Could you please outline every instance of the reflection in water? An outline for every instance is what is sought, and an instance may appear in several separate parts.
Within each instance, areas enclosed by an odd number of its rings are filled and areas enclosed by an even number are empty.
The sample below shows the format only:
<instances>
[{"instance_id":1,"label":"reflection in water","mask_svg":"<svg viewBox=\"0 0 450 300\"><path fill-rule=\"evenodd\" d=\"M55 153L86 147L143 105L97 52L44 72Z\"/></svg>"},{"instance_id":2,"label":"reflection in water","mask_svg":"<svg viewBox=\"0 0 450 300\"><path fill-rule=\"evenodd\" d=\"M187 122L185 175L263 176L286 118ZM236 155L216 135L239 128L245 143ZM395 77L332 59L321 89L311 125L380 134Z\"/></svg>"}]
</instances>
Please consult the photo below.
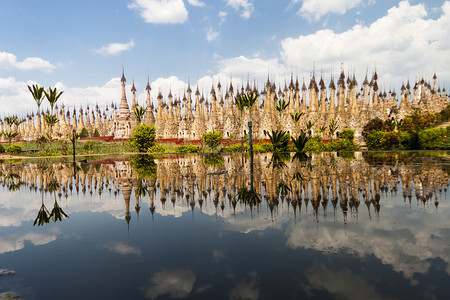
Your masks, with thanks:
<instances>
[{"instance_id":1,"label":"reflection in water","mask_svg":"<svg viewBox=\"0 0 450 300\"><path fill-rule=\"evenodd\" d=\"M139 216L142 201L149 197L149 209L153 216L159 200L163 214L167 214L167 203L169 199L173 213L185 210L186 204L193 210L198 206L201 210L206 206L213 205L217 214L221 210L223 215L233 215L239 202L250 207L266 205L270 211L272 218L276 216L280 203L292 208L294 217L301 212L303 204L306 212L310 205L318 222L320 214L326 220L328 207L331 202L335 220L339 209L346 223L349 212L356 218L362 202L366 208L370 217L379 217L381 207L380 198L389 192L397 193L400 184L404 200L411 205L413 197L422 205L434 204L438 209L440 193L448 187L447 162L398 155L382 156L357 153L355 159L342 158L333 153L314 154L311 159L303 156L276 153L256 155L251 176L249 159L230 156L169 156L155 161L153 157L145 155L134 156L129 160L106 160L88 164L81 164L78 172L74 173L72 166L64 163L45 164L41 162L18 165L1 165L2 183L8 190L12 191L23 185L42 194L42 202L35 221L40 226L52 220L56 222L68 217L59 205L57 198L65 197L74 192L102 194L106 190L112 191L115 195L121 190L125 205L125 219L129 223L131 219L130 206L131 197L134 190L136 212ZM53 211L49 212L44 202L44 194L53 195L54 201Z\"/></svg>"},{"instance_id":2,"label":"reflection in water","mask_svg":"<svg viewBox=\"0 0 450 300\"><path fill-rule=\"evenodd\" d=\"M72 164L43 162L18 165L0 164L2 190L0 200L0 261L5 264L0 267L17 271L9 280L28 277L23 286L33 286L40 298L47 292L40 280L54 281L75 298L83 298L79 291L103 298L94 292L111 292L110 298L195 298L212 299L218 296L229 299L288 298L409 298L414 297L439 298L448 293L447 281L450 273L450 235L449 206L446 196L449 169L445 153L430 152L434 157L414 153L354 154L348 155L325 153L311 156L262 154L255 156L253 166L246 156L167 156L157 159L150 156L136 156L78 164L74 172ZM34 271L48 265L48 257L55 259L55 274L67 274L66 280L41 276ZM43 215L35 220L38 225L49 224L43 227L31 227L38 211ZM64 220L68 213L72 218Z\"/></svg>"}]
</instances>

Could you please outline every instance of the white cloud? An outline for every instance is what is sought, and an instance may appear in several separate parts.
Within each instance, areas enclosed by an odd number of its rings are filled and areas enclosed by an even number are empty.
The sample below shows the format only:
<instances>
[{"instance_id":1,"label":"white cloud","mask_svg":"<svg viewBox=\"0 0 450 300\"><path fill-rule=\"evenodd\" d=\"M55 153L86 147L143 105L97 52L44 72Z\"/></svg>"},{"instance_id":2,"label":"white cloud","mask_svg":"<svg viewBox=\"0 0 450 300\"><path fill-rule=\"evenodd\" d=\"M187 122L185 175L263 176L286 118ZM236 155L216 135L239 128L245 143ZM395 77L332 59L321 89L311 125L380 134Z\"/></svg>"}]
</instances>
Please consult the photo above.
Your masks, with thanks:
<instances>
[{"instance_id":1,"label":"white cloud","mask_svg":"<svg viewBox=\"0 0 450 300\"><path fill-rule=\"evenodd\" d=\"M101 48L94 51L96 53L105 56L112 56L117 55L125 51L132 49L135 45L134 39L132 39L127 43L111 43L106 46L102 47Z\"/></svg>"},{"instance_id":2,"label":"white cloud","mask_svg":"<svg viewBox=\"0 0 450 300\"><path fill-rule=\"evenodd\" d=\"M357 5L361 3L362 0L309 0L303 0L301 7L297 13L303 17L309 20L313 19L317 21L324 15L331 13L342 15L346 13L347 10L351 9ZM299 0L294 1L298 2Z\"/></svg>"},{"instance_id":3,"label":"white cloud","mask_svg":"<svg viewBox=\"0 0 450 300\"><path fill-rule=\"evenodd\" d=\"M135 0L134 2L128 5L128 9L134 9L138 10L141 16L147 23L168 24L181 24L185 22L188 18L188 12L182 0ZM191 1L194 2L200 2L198 1Z\"/></svg>"},{"instance_id":4,"label":"white cloud","mask_svg":"<svg viewBox=\"0 0 450 300\"><path fill-rule=\"evenodd\" d=\"M250 18L251 14L253 13L254 7L253 0L226 0L226 5L230 6L236 10L241 12L240 16L246 19Z\"/></svg>"},{"instance_id":5,"label":"white cloud","mask_svg":"<svg viewBox=\"0 0 450 300\"><path fill-rule=\"evenodd\" d=\"M339 64L343 62L349 65L354 65L360 68L359 73L365 72L366 66L375 66L385 82L394 82L399 86L402 80L407 80L408 73L412 81L420 70L426 74L433 74L435 66L450 65L450 42L447 38L450 34L450 2L446 2L443 6L443 13L438 20L426 19L427 13L423 4L413 5L403 0L399 5L388 10L388 14L368 26L356 25L352 28L341 33L337 33L329 29L321 30L309 35L302 35L297 38L286 38L281 43L281 56L285 65L300 69L304 72L310 72L310 67L313 62L328 69L332 65L335 70L339 70ZM441 67L437 72L440 79L450 78L450 71Z\"/></svg>"},{"instance_id":6,"label":"white cloud","mask_svg":"<svg viewBox=\"0 0 450 300\"><path fill-rule=\"evenodd\" d=\"M47 244L55 240L60 233L61 232L57 229L51 231L48 233L41 233L31 232L23 234L13 234L0 237L0 253L4 253L11 252L23 249L25 245L25 241L29 241L35 246Z\"/></svg>"},{"instance_id":7,"label":"white cloud","mask_svg":"<svg viewBox=\"0 0 450 300\"><path fill-rule=\"evenodd\" d=\"M208 42L210 42L216 40L217 40L217 39L219 35L219 33L212 28L210 27L206 29L206 38Z\"/></svg>"},{"instance_id":8,"label":"white cloud","mask_svg":"<svg viewBox=\"0 0 450 300\"><path fill-rule=\"evenodd\" d=\"M255 79L260 83L265 83L268 74L270 74L272 79L277 80L281 80L282 77L284 82L284 76L288 75L288 71L283 65L279 63L278 59L274 58L275 59L264 60L260 58L248 58L243 56L239 56L234 58L224 59L219 62L219 72L235 77L241 78L245 78L245 79L249 76Z\"/></svg>"},{"instance_id":9,"label":"white cloud","mask_svg":"<svg viewBox=\"0 0 450 300\"><path fill-rule=\"evenodd\" d=\"M146 298L153 299L157 299L159 295L169 294L171 298L179 299L186 298L191 292L196 279L195 273L191 271L185 270L176 270L170 271L158 272L154 274L150 280L151 286L152 287L146 288Z\"/></svg>"},{"instance_id":10,"label":"white cloud","mask_svg":"<svg viewBox=\"0 0 450 300\"><path fill-rule=\"evenodd\" d=\"M205 3L199 0L188 0L188 3L193 6L200 7L204 7L205 5Z\"/></svg>"},{"instance_id":11,"label":"white cloud","mask_svg":"<svg viewBox=\"0 0 450 300\"><path fill-rule=\"evenodd\" d=\"M227 12L223 11L219 11L218 15L220 19L220 22L221 24L226 21L227 15L228 15Z\"/></svg>"},{"instance_id":12,"label":"white cloud","mask_svg":"<svg viewBox=\"0 0 450 300\"><path fill-rule=\"evenodd\" d=\"M42 71L46 73L51 73L56 67L49 62L38 57L27 57L22 61L18 61L16 56L14 54L6 52L0 52L0 69L11 70L21 70L25 71L36 70Z\"/></svg>"}]
</instances>

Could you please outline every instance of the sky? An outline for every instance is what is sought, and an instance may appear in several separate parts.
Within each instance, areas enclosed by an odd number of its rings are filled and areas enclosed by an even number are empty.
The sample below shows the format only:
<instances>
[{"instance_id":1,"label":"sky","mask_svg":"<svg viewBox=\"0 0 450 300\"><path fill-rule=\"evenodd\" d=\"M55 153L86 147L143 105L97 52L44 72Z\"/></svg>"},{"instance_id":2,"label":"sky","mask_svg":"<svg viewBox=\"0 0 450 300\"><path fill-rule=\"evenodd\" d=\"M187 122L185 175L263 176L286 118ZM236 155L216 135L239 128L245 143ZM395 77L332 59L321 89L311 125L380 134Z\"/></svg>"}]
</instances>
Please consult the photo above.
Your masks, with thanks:
<instances>
[{"instance_id":1,"label":"sky","mask_svg":"<svg viewBox=\"0 0 450 300\"><path fill-rule=\"evenodd\" d=\"M58 103L68 108L100 105L101 109L113 103L119 105L121 94L120 79L123 68L127 82L127 98L131 103L130 87L134 80L139 104L145 105L147 80L152 85L151 99L155 103L159 90L166 97L170 88L175 97L182 96L188 83L209 98L212 85L216 86L219 81L224 89L232 81L235 88L249 80L262 89L268 77L278 85L284 86L292 75L308 83L312 72L329 82L331 74L337 78L341 69L347 74L354 74L361 84L367 71L369 78L376 69L380 88L387 91L394 90L399 94L401 83L423 78L429 81L436 72L439 87L450 87L450 1L437 0L407 1L385 0L132 0L39 0L0 0L0 118L13 114L23 116L38 109L26 85L36 84L46 87L56 87L64 92Z\"/></svg>"}]
</instances>

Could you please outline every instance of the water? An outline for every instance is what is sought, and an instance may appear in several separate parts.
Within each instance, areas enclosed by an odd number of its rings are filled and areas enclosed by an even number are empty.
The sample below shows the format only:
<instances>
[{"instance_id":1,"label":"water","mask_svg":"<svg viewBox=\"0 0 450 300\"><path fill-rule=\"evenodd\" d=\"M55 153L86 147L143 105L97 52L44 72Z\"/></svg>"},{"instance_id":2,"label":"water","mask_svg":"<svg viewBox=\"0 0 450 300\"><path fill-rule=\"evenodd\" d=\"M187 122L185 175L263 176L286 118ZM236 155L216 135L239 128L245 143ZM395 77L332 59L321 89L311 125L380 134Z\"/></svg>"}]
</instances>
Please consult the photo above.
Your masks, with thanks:
<instances>
[{"instance_id":1,"label":"water","mask_svg":"<svg viewBox=\"0 0 450 300\"><path fill-rule=\"evenodd\" d=\"M448 299L450 294L450 210L447 192L450 161L447 152L412 152L404 153L341 154L327 153L299 159L284 155L274 157L270 154L255 156L252 177L248 157L236 156L191 156L90 158L89 163L76 165L62 162L29 161L3 162L0 167L2 173L0 191L0 261L0 293L12 292L24 299L295 299L303 298L320 299L414 299L425 298ZM59 218L47 218L53 212L60 212Z\"/></svg>"}]
</instances>

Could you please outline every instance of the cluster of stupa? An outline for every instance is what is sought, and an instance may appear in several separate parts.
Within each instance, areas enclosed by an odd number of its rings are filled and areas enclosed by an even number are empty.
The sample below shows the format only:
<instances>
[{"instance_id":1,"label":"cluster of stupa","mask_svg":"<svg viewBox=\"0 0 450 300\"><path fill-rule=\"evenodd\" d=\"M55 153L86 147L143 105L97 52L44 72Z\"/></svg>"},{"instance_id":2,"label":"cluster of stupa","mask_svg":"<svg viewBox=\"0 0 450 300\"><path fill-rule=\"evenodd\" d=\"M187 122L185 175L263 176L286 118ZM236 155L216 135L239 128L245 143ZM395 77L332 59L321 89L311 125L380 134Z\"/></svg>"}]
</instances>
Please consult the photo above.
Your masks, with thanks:
<instances>
[{"instance_id":1,"label":"cluster of stupa","mask_svg":"<svg viewBox=\"0 0 450 300\"><path fill-rule=\"evenodd\" d=\"M225 216L232 216L236 210L245 209L239 203L238 190L244 186L250 186L249 163L230 157L224 157L224 165L213 167L203 164L201 156L182 157L174 156L156 161L157 167L155 177L139 178L129 161L108 161L99 165L84 165L83 169L74 174L74 170L70 164L60 163L49 165L49 169L45 171L36 163L12 166L0 164L0 171L4 174L3 185L16 184L20 181L24 186L45 191L51 182L57 181L59 197L68 197L72 192L95 193L113 192L116 196L122 194L123 201L120 206L125 212L125 219L130 222L132 206L138 214L143 202L148 203L151 213L164 210L164 215L180 213L199 207L204 213L214 214L220 211ZM321 153L312 156L312 169L300 161L287 162L285 167L280 169L270 169L272 154L268 153L255 156L254 173L254 185L264 204L275 214L282 200L295 209L311 206L316 215L322 210L325 217L328 206L332 205L334 210L340 209L345 217L349 213L357 213L359 205L364 203L369 212L377 214L380 210L380 196L389 191L396 193L400 189L406 202L416 198L418 203L437 206L447 190L449 177L443 169L428 165L417 165L413 168L394 162L389 168L380 168L369 164L361 153L356 153L355 159L349 160L338 157L336 153ZM281 182L291 187L284 195L278 191ZM143 196L137 191L144 185L149 195ZM302 180L291 180L298 171L302 174ZM8 177L11 172L18 175ZM13 182L9 182L7 178L12 178Z\"/></svg>"},{"instance_id":2,"label":"cluster of stupa","mask_svg":"<svg viewBox=\"0 0 450 300\"><path fill-rule=\"evenodd\" d=\"M255 84L251 87L248 79L246 85L235 90L231 82L224 90L219 80L216 87L212 86L209 100L197 90L193 92L189 83L183 97L173 98L171 91L165 98L160 91L157 97L158 104L155 108L150 98L151 89L148 81L145 89L147 94L146 105L147 109L140 123L155 125L158 139L173 139L198 140L207 132L214 131L223 133L224 138L238 138L247 133L249 120L253 122L253 133L255 138L264 138L264 133L279 127L295 135L306 128L306 122L311 121L315 125L311 128L313 134L318 132L320 127L327 127L333 119L338 125L338 131L347 128L355 130L355 136L359 137L364 125L373 118L401 120L405 115L410 115L416 110L422 113L437 113L447 106L449 100L445 90L437 87L435 73L431 84L423 79L415 81L412 92L410 83L402 84L400 97L394 91L382 92L378 85L378 76L376 71L372 74L370 82L366 73L363 84L359 86L354 74L345 76L343 69L336 84L332 76L327 88L322 74L318 82L313 71L307 86L304 80L300 87L298 79L294 80L292 74L289 83L285 82L284 87L277 86L268 78L263 91L258 91ZM128 137L139 124L133 109L137 106L134 82L131 88L132 98L131 109L128 104L125 86L126 80L122 72L122 95L118 110L113 104L110 112L107 107L103 112L97 107L91 110L88 106L84 112L82 106L77 113L75 107L71 113L62 106L59 110L58 123L53 127L52 136L56 138L66 138L71 135L73 130L80 133L84 127L91 136L97 131L100 136L113 136L117 139ZM27 117L15 130L19 131L21 140L33 140L50 130L40 113ZM242 115L233 101L236 97L249 92L257 93L260 99L254 106L250 115L246 108ZM278 101L289 103L280 118L275 106ZM305 113L296 125L290 115L295 112ZM0 121L0 130L8 130L7 125Z\"/></svg>"}]
</instances>

